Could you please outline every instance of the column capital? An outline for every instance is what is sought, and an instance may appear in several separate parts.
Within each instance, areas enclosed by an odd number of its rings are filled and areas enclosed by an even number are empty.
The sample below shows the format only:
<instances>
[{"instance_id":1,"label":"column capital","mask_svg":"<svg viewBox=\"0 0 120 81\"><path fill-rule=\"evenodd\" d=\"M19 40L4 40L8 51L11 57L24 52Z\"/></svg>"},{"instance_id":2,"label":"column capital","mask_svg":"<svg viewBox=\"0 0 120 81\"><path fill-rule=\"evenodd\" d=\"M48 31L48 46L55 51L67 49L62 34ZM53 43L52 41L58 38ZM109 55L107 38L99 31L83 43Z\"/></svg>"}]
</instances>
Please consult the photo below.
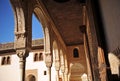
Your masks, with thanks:
<instances>
[{"instance_id":1,"label":"column capital","mask_svg":"<svg viewBox=\"0 0 120 81\"><path fill-rule=\"evenodd\" d=\"M19 49L21 50L16 50L16 53L19 58L25 58L29 55L29 51L28 51L25 49Z\"/></svg>"},{"instance_id":2,"label":"column capital","mask_svg":"<svg viewBox=\"0 0 120 81\"><path fill-rule=\"evenodd\" d=\"M47 67L51 67L52 65L52 56L50 52L48 53L49 52L45 52L45 62Z\"/></svg>"},{"instance_id":3,"label":"column capital","mask_svg":"<svg viewBox=\"0 0 120 81\"><path fill-rule=\"evenodd\" d=\"M60 70L60 60L55 60L55 68L57 71Z\"/></svg>"}]
</instances>

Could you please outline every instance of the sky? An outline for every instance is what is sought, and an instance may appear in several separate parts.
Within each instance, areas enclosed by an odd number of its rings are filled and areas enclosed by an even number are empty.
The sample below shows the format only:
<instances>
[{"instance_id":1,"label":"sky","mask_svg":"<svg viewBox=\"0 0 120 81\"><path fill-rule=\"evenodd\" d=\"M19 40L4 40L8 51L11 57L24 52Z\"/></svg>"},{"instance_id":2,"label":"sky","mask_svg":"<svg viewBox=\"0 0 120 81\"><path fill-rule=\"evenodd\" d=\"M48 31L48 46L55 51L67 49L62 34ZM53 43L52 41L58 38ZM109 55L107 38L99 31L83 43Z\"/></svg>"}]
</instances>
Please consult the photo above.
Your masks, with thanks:
<instances>
[{"instance_id":1,"label":"sky","mask_svg":"<svg viewBox=\"0 0 120 81\"><path fill-rule=\"evenodd\" d=\"M14 16L12 7L10 3L10 0L0 0L0 43L3 43L14 42L14 26L15 28ZM42 25L41 24L37 19L33 13L32 20L32 39L33 39L43 38L44 34L43 36Z\"/></svg>"}]
</instances>

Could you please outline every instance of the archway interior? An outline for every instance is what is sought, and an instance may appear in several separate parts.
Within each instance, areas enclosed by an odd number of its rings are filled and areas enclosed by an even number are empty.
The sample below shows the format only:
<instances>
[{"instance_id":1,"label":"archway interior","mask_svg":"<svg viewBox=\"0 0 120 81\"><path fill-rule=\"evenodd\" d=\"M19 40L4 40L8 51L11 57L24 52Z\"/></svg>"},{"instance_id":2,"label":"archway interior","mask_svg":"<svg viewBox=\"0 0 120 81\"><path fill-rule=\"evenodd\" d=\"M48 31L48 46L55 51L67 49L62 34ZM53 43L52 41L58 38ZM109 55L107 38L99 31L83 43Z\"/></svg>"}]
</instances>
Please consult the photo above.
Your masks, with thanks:
<instances>
[{"instance_id":1,"label":"archway interior","mask_svg":"<svg viewBox=\"0 0 120 81\"><path fill-rule=\"evenodd\" d=\"M32 75L30 75L27 77L27 81L36 81L36 77L35 76L31 74Z\"/></svg>"},{"instance_id":2,"label":"archway interior","mask_svg":"<svg viewBox=\"0 0 120 81\"><path fill-rule=\"evenodd\" d=\"M41 22L39 21L35 15L34 13L32 16L32 40L42 38L44 38L43 30Z\"/></svg>"}]
</instances>

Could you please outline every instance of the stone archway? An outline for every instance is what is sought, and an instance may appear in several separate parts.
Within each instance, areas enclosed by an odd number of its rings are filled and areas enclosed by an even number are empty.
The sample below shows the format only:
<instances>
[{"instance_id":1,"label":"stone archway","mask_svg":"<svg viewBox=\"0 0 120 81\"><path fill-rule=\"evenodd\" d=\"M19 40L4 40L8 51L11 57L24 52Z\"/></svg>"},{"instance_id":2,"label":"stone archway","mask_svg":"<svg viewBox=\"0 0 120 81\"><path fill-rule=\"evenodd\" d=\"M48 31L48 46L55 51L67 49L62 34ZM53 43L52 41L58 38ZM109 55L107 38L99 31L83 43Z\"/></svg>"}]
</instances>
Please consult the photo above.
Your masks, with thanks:
<instances>
[{"instance_id":1,"label":"stone archway","mask_svg":"<svg viewBox=\"0 0 120 81\"><path fill-rule=\"evenodd\" d=\"M30 74L29 76L28 74L26 81L36 81L36 77L34 75Z\"/></svg>"},{"instance_id":2,"label":"stone archway","mask_svg":"<svg viewBox=\"0 0 120 81\"><path fill-rule=\"evenodd\" d=\"M44 48L45 60L46 66L48 69L48 81L51 81L51 74L52 60L52 51L51 46L52 48L51 41L51 37L50 32L52 32L48 29L51 27L50 23L51 23L50 19L43 5L41 5L38 3L37 5L33 5L35 6L34 10L34 14L35 14L39 21L41 21L42 27L43 27L44 37Z\"/></svg>"},{"instance_id":3,"label":"stone archway","mask_svg":"<svg viewBox=\"0 0 120 81\"><path fill-rule=\"evenodd\" d=\"M69 80L72 81L82 81L81 78L81 77L85 72L85 67L80 63L72 63L70 69L70 76Z\"/></svg>"}]
</instances>

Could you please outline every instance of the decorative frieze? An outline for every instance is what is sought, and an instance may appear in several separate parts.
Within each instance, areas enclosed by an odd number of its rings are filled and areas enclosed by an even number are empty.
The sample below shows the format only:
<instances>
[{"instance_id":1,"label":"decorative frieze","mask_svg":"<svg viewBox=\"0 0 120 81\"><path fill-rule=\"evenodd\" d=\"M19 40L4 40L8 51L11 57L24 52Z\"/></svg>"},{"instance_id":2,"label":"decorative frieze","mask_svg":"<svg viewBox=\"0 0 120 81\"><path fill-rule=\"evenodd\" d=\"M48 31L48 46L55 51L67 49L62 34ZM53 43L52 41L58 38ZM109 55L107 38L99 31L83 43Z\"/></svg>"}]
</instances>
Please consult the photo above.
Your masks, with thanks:
<instances>
[{"instance_id":1,"label":"decorative frieze","mask_svg":"<svg viewBox=\"0 0 120 81\"><path fill-rule=\"evenodd\" d=\"M16 54L17 54L19 58L26 58L27 57L29 53L28 50L22 49L20 50L16 50Z\"/></svg>"}]
</instances>

